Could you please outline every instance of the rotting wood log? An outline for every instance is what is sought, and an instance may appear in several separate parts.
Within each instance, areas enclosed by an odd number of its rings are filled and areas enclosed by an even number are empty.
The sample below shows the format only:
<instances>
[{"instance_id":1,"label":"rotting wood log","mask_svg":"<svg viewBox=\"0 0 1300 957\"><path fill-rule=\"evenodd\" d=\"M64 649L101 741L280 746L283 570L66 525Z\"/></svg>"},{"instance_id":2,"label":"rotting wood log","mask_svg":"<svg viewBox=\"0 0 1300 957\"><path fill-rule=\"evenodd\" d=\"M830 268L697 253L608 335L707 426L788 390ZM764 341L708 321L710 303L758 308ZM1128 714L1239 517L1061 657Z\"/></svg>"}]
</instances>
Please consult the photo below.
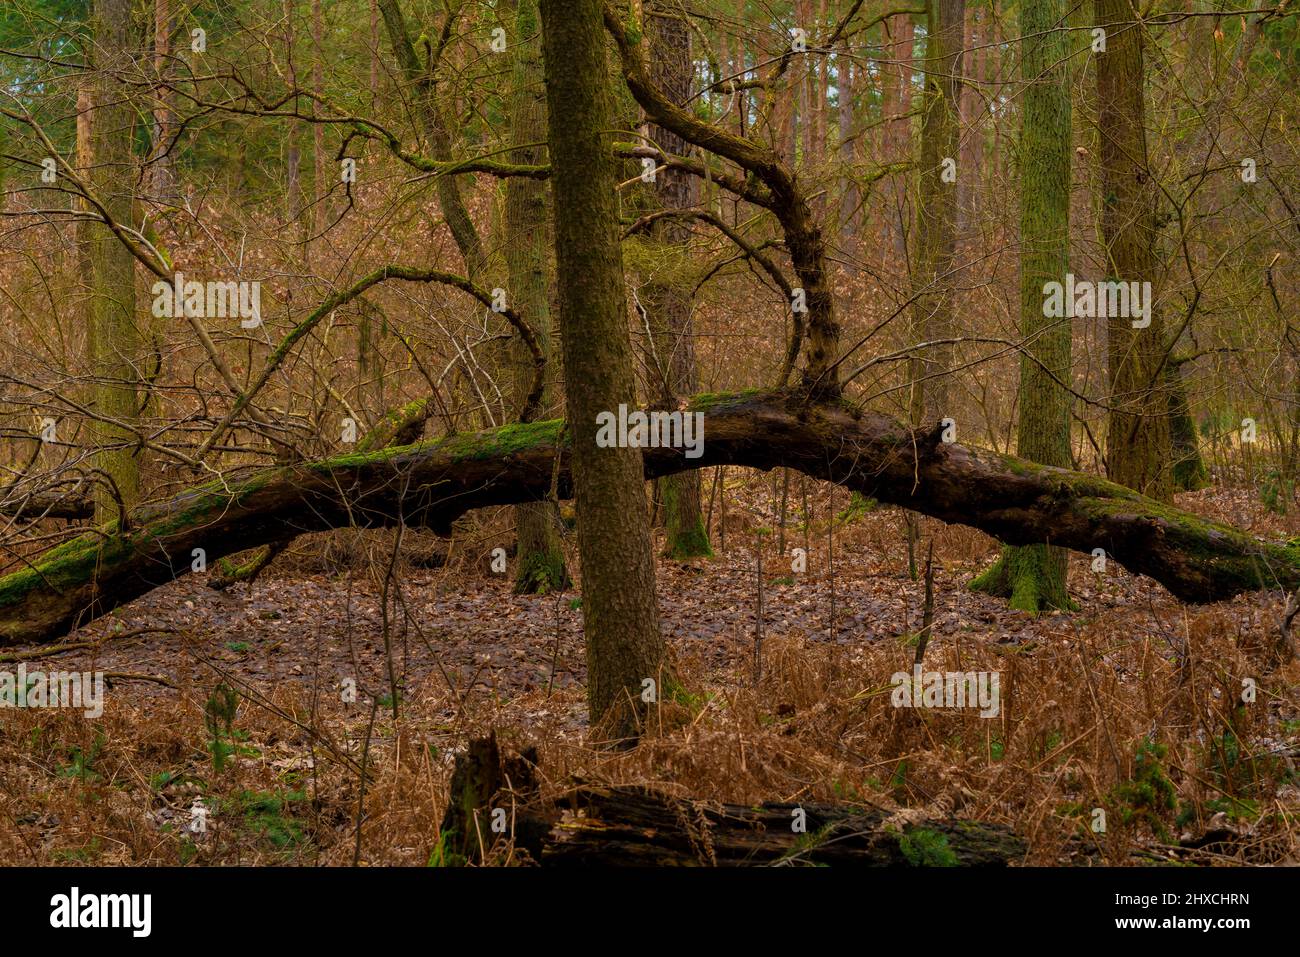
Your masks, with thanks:
<instances>
[{"instance_id":1,"label":"rotting wood log","mask_svg":"<svg viewBox=\"0 0 1300 957\"><path fill-rule=\"evenodd\" d=\"M471 740L454 762L448 805L440 829L440 863L453 865L496 860L553 867L668 866L1005 866L1026 856L1026 843L1005 826L957 819L936 819L847 805L768 803L753 806L697 801L638 786L611 786L580 782L554 800L538 796L537 751L532 747L517 755L499 748L494 732ZM497 853L512 845L512 854Z\"/></svg>"},{"instance_id":2,"label":"rotting wood log","mask_svg":"<svg viewBox=\"0 0 1300 957\"><path fill-rule=\"evenodd\" d=\"M913 866L1005 866L1024 857L1026 842L1003 826L956 819L933 819L894 823L891 815L882 810L812 803L768 803L752 806L712 803L674 797L647 788L582 786L549 810L523 809L517 833L533 839L533 846L523 845L542 867L587 866L724 866L823 865L864 867ZM797 820L805 830L793 829Z\"/></svg>"},{"instance_id":3,"label":"rotting wood log","mask_svg":"<svg viewBox=\"0 0 1300 957\"><path fill-rule=\"evenodd\" d=\"M1222 600L1246 591L1300 587L1300 539L1266 543L1236 528L1164 505L1098 476L1035 464L989 450L941 441L941 429L912 430L884 414L858 412L843 402L810 404L794 394L758 391L699 395L680 404L703 415L704 439L698 458L687 458L681 448L643 448L646 478L719 465L794 469L882 501L986 532L1008 544L1052 543L1087 554L1101 547L1109 558L1133 572L1150 576L1181 600L1194 603ZM559 496L571 496L567 434L562 421L523 423L368 453L246 471L132 511L125 536L108 525L51 549L25 567L0 579L0 644L48 641L190 571L195 549L203 549L207 562L296 534L350 525L377 527L403 522L447 534L453 521L470 509L546 499L555 473Z\"/></svg>"},{"instance_id":4,"label":"rotting wood log","mask_svg":"<svg viewBox=\"0 0 1300 957\"><path fill-rule=\"evenodd\" d=\"M493 829L494 812L498 809L512 814L516 802L535 793L538 755L535 748L527 748L520 755L502 754L494 731L486 737L471 739L465 751L457 755L449 788L450 798L440 828L443 863L452 864L482 860L482 852L496 843L499 834ZM540 830L527 841L532 844L542 834Z\"/></svg>"},{"instance_id":5,"label":"rotting wood log","mask_svg":"<svg viewBox=\"0 0 1300 957\"><path fill-rule=\"evenodd\" d=\"M29 522L50 518L74 520L82 520L92 518L94 514L94 502L88 498L55 494L39 494L13 498L13 501L0 501L0 515L10 516L20 521Z\"/></svg>"}]
</instances>

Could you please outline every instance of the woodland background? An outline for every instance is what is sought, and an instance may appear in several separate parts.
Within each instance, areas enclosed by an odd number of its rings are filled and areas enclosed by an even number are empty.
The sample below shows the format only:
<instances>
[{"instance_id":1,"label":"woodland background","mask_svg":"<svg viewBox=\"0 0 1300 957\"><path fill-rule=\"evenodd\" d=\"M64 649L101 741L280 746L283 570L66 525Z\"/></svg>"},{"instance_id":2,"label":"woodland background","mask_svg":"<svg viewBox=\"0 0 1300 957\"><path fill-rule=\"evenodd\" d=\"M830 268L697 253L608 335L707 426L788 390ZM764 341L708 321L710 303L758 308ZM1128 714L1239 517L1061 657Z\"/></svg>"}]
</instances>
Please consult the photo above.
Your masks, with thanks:
<instances>
[{"instance_id":1,"label":"woodland background","mask_svg":"<svg viewBox=\"0 0 1300 957\"><path fill-rule=\"evenodd\" d=\"M491 729L507 754L537 748L532 786L548 802L584 784L646 786L684 802L811 804L883 814L908 863L952 863L939 822L971 820L1024 842L1004 858L1035 863L1294 862L1300 701L1293 644L1300 429L1298 18L1287 4L1237 7L1215 2L873 0L581 2L398 0L10 0L0 17L0 577L0 664L108 671L106 715L13 709L0 714L0 860L33 863L520 863L535 855L455 819L454 759ZM815 455L770 431L808 407L889 417L915 445L951 418L959 446L988 450L989 473L944 458L917 488L806 466ZM1135 532L1108 561L1042 544L1056 532L1048 494L1010 515L995 507L1025 460L1105 478L1144 495L1132 523L1097 510L1097 529L1171 529L1164 586L1124 568L1155 554ZM720 458L643 483L640 454L585 460L581 436L562 477L542 453L615 399L716 412ZM889 677L923 656L927 668L1001 673L1001 715L891 708ZM1154 323L1042 317L1041 283L1064 275L1152 282ZM262 324L152 315L152 283L177 271L199 281L261 282ZM472 510L404 484L401 448L446 439L447 476L478 467ZM1277 544L1258 571L1200 545L1223 535L1208 520ZM843 421L813 414L818 455L839 443ZM124 544L143 534L186 544L159 557ZM114 563L149 585L115 599ZM654 708L635 703L644 674L663 679ZM188 830L195 798L212 810L209 833ZM1111 500L1070 484L1061 499ZM70 612L49 595L83 588ZM189 575L194 543L213 556Z\"/></svg>"}]
</instances>

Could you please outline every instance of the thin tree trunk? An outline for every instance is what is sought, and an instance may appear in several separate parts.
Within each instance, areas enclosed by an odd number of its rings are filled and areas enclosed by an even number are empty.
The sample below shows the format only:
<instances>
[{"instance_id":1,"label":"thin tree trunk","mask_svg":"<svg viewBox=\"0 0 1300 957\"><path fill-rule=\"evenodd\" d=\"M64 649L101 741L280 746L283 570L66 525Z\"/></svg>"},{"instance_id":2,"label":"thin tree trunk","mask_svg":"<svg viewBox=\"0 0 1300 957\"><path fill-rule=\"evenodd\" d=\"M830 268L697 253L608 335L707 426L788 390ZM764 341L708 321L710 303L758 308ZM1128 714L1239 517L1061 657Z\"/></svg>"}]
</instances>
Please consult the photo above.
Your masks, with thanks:
<instances>
[{"instance_id":1,"label":"thin tree trunk","mask_svg":"<svg viewBox=\"0 0 1300 957\"><path fill-rule=\"evenodd\" d=\"M980 59L975 47L979 44L981 19L985 11L969 5L966 11L963 46L966 51L963 58L963 76L968 82L963 83L960 99L961 153L958 182L959 192L959 223L958 232L964 235L970 230L975 218L980 157L979 150L981 139L979 119L980 98L975 82L978 78Z\"/></svg>"},{"instance_id":2,"label":"thin tree trunk","mask_svg":"<svg viewBox=\"0 0 1300 957\"><path fill-rule=\"evenodd\" d=\"M885 151L883 163L900 162L912 156L911 118L901 116L911 110L912 88L912 59L915 26L911 14L897 14L888 23L892 42L888 47L888 57L893 62L882 75L882 109L886 120L884 125ZM894 259L894 267L901 273L906 272L908 260L906 237L908 218L906 203L907 177L896 175L887 178L885 189L887 233Z\"/></svg>"},{"instance_id":3,"label":"thin tree trunk","mask_svg":"<svg viewBox=\"0 0 1300 957\"><path fill-rule=\"evenodd\" d=\"M372 109L377 105L381 62L379 51L380 38L379 21L379 13L377 0L369 0L370 25L370 60L369 87Z\"/></svg>"},{"instance_id":4,"label":"thin tree trunk","mask_svg":"<svg viewBox=\"0 0 1300 957\"><path fill-rule=\"evenodd\" d=\"M951 272L954 259L957 206L957 183L945 181L945 165L958 159L960 126L958 112L961 84L964 0L930 0L926 57L925 109L922 127L919 198L916 214L916 270L914 287L917 298L913 311L913 343L949 339L953 334L953 294ZM954 350L951 344L942 343L919 349L909 363L911 421L915 425L930 424L952 414L948 381Z\"/></svg>"},{"instance_id":5,"label":"thin tree trunk","mask_svg":"<svg viewBox=\"0 0 1300 957\"><path fill-rule=\"evenodd\" d=\"M326 157L324 145L324 124L313 123L313 172L314 196L313 235L318 236L324 231L326 220L326 209L325 198L329 180L326 168ZM318 97L324 94L323 51L323 21L321 0L312 0L312 24L313 62L312 79L313 91ZM311 107L314 116L318 111L317 101L313 101Z\"/></svg>"},{"instance_id":6,"label":"thin tree trunk","mask_svg":"<svg viewBox=\"0 0 1300 957\"><path fill-rule=\"evenodd\" d=\"M97 486L97 521L104 522L117 518L120 506L131 508L140 496L140 467L134 429L140 409L142 335L135 318L134 257L106 226L91 230L90 255L92 284L90 338L92 372L95 379L95 415L90 430L96 449L94 463L108 479ZM132 140L136 112L123 96L120 77L131 72L131 0L96 0L95 13L96 99L92 122L92 187L114 221L134 226Z\"/></svg>"},{"instance_id":7,"label":"thin tree trunk","mask_svg":"<svg viewBox=\"0 0 1300 957\"><path fill-rule=\"evenodd\" d=\"M648 315L653 351L659 362L658 379L654 386L662 399L699 390L699 383L692 317L693 304L688 290L670 268L667 280L650 279L642 297ZM690 29L676 2L652 2L646 5L646 30L650 40L651 79L676 105L686 106L690 97L692 68ZM666 554L677 559L710 555L711 549L701 513L701 478L698 470L666 478L662 487L665 518ZM696 178L675 168L658 170L654 187L654 199L662 209L690 209L698 203ZM676 263L685 259L691 231L683 221L669 218L655 224L652 236L667 248L663 259ZM687 156L692 146L675 133L651 124L649 136L671 154Z\"/></svg>"},{"instance_id":8,"label":"thin tree trunk","mask_svg":"<svg viewBox=\"0 0 1300 957\"><path fill-rule=\"evenodd\" d=\"M154 111L152 192L155 203L172 204L177 200L175 177L175 157L171 150L170 141L174 128L170 91L163 86L170 74L170 63L172 23L172 0L154 0L154 68L160 83L156 93L157 105Z\"/></svg>"},{"instance_id":9,"label":"thin tree trunk","mask_svg":"<svg viewBox=\"0 0 1300 957\"><path fill-rule=\"evenodd\" d=\"M615 188L617 177L609 142L612 117L601 0L543 0L541 5L555 220L559 312L567 402L572 434L574 483L583 587L582 609L587 650L588 700L592 724L616 741L632 739L639 735L645 714L646 678L662 693L665 683L666 648L659 628L651 534L647 518L641 449L596 445L596 419L601 412L617 414L619 404L634 404L634 376L619 244Z\"/></svg>"},{"instance_id":10,"label":"thin tree trunk","mask_svg":"<svg viewBox=\"0 0 1300 957\"><path fill-rule=\"evenodd\" d=\"M534 328L544 353L551 359L549 291L549 220L547 208L548 184L531 178L514 177L506 184L506 253L509 293L515 307ZM515 9L514 48L516 52L510 106L511 163L544 164L545 147L534 145L545 140L547 123L537 0L511 0ZM519 593L543 593L566 588L569 582L558 533L559 517L555 502L522 503L514 508L517 536L515 591ZM516 410L522 409L533 384L535 369L534 357L517 336L511 344ZM543 409L551 405L554 374L548 370L547 385L542 398Z\"/></svg>"},{"instance_id":11,"label":"thin tree trunk","mask_svg":"<svg viewBox=\"0 0 1300 957\"><path fill-rule=\"evenodd\" d=\"M1021 457L1052 466L1067 467L1071 464L1070 393L1059 384L1071 382L1071 323L1068 317L1045 318L1043 288L1047 282L1063 282L1069 267L1069 221L1072 117L1069 60L1070 45L1065 0L1022 0L1020 20L1022 77L1020 163L1021 264L1020 293L1021 336L1024 344L1020 370L1017 454ZM995 565L971 584L973 588L1009 598L1011 607L1036 613L1047 608L1073 608L1066 586L1067 552L1057 547L1037 545L1005 549Z\"/></svg>"},{"instance_id":12,"label":"thin tree trunk","mask_svg":"<svg viewBox=\"0 0 1300 957\"><path fill-rule=\"evenodd\" d=\"M846 40L842 51L836 58L837 72L836 81L838 101L838 136L840 160L844 170L841 177L840 230L840 241L846 255L851 259L857 256L857 234L856 227L858 196L855 181L855 143L853 139L854 101L854 72L851 59L847 56L848 44Z\"/></svg>"},{"instance_id":13,"label":"thin tree trunk","mask_svg":"<svg viewBox=\"0 0 1300 957\"><path fill-rule=\"evenodd\" d=\"M1170 425L1172 456L1172 472L1175 489L1179 491L1195 491L1206 487L1210 484L1209 475L1200 451L1197 429L1190 413L1182 363L1171 358L1164 371L1170 406Z\"/></svg>"},{"instance_id":14,"label":"thin tree trunk","mask_svg":"<svg viewBox=\"0 0 1300 957\"><path fill-rule=\"evenodd\" d=\"M793 65L796 72L798 87L796 103L797 117L797 160L794 165L805 169L809 168L813 151L814 129L812 115L813 87L815 80L815 60L813 54L806 54L797 58ZM795 18L798 26L806 31L810 45L816 38L815 25L812 21L812 0L795 0Z\"/></svg>"},{"instance_id":15,"label":"thin tree trunk","mask_svg":"<svg viewBox=\"0 0 1300 957\"><path fill-rule=\"evenodd\" d=\"M1106 51L1096 54L1100 144L1102 231L1108 281L1148 283L1156 295L1155 224L1156 193L1148 163L1144 85L1144 31L1129 0L1095 0L1096 21L1106 32ZM1109 399L1107 430L1107 469L1110 479L1158 499L1171 501L1173 485L1170 463L1169 403L1161 373L1166 348L1161 314L1150 304L1150 325L1135 329L1128 315L1107 318Z\"/></svg>"},{"instance_id":16,"label":"thin tree trunk","mask_svg":"<svg viewBox=\"0 0 1300 957\"><path fill-rule=\"evenodd\" d=\"M302 199L300 177L300 166L301 162L297 123L289 123L286 134L286 210L289 223L297 222L302 212ZM297 87L296 65L294 50L295 35L294 26L294 0L284 0L283 8L285 23L285 56L288 65L287 69L288 81L291 87Z\"/></svg>"},{"instance_id":17,"label":"thin tree trunk","mask_svg":"<svg viewBox=\"0 0 1300 957\"><path fill-rule=\"evenodd\" d=\"M451 138L440 110L434 78L422 66L405 19L397 0L378 0L392 50L405 79L416 99L416 114L434 160L447 161L451 159ZM464 261L468 278L475 280L486 271L487 263L481 240L466 207L461 190L461 177L448 175L437 177L436 186L444 218Z\"/></svg>"}]
</instances>

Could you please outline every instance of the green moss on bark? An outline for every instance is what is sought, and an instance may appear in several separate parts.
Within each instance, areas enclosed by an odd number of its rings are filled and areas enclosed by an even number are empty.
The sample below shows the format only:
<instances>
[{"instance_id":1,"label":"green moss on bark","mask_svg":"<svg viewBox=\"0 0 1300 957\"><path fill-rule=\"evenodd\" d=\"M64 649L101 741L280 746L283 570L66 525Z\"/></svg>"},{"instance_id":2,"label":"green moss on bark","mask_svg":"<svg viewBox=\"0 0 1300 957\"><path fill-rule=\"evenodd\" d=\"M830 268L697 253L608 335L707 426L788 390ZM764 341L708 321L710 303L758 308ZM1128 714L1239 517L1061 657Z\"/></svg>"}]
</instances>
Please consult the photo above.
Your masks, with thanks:
<instances>
[{"instance_id":1,"label":"green moss on bark","mask_svg":"<svg viewBox=\"0 0 1300 957\"><path fill-rule=\"evenodd\" d=\"M572 583L567 573L563 552L557 549L547 551L535 550L527 552L520 558L513 591L517 594L544 594L567 589Z\"/></svg>"},{"instance_id":2,"label":"green moss on bark","mask_svg":"<svg viewBox=\"0 0 1300 957\"><path fill-rule=\"evenodd\" d=\"M701 557L711 557L713 553L709 539L702 522L697 520L692 526L678 530L669 536L665 552L666 556L675 560L682 560Z\"/></svg>"},{"instance_id":3,"label":"green moss on bark","mask_svg":"<svg viewBox=\"0 0 1300 957\"><path fill-rule=\"evenodd\" d=\"M685 473L685 475L667 476L662 485L664 497L665 525L667 536L665 555L670 558L680 560L712 556L712 550L700 511L698 473ZM684 476L696 480L690 484L680 481Z\"/></svg>"},{"instance_id":4,"label":"green moss on bark","mask_svg":"<svg viewBox=\"0 0 1300 957\"><path fill-rule=\"evenodd\" d=\"M1066 587L1066 555L1063 550L1044 545L1031 545L1018 547L1005 547L995 564L971 582L969 586L972 590L1008 599L1009 607L1036 614L1049 610L1077 610L1077 604L1070 599Z\"/></svg>"}]
</instances>

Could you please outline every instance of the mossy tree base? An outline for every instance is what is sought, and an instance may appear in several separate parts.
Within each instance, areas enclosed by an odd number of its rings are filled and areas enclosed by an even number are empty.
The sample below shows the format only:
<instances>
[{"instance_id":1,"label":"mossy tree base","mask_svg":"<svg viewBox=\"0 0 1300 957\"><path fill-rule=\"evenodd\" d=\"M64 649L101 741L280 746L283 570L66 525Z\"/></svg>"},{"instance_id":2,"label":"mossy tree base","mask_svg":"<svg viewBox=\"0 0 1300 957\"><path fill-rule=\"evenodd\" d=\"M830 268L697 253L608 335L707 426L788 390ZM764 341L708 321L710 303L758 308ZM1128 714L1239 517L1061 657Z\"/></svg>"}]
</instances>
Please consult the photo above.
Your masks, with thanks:
<instances>
[{"instance_id":1,"label":"mossy tree base","mask_svg":"<svg viewBox=\"0 0 1300 957\"><path fill-rule=\"evenodd\" d=\"M535 791L538 756L535 748L528 748L519 755L503 753L493 732L486 737L470 739L466 750L457 755L449 787L450 799L440 826L440 863L449 866L482 862L481 849L492 845L495 838L491 818L494 805L509 808L518 800Z\"/></svg>"},{"instance_id":2,"label":"mossy tree base","mask_svg":"<svg viewBox=\"0 0 1300 957\"><path fill-rule=\"evenodd\" d=\"M680 561L696 558L707 558L713 555L711 544L702 520L697 520L693 526L677 530L669 535L664 552L665 557Z\"/></svg>"},{"instance_id":3,"label":"mossy tree base","mask_svg":"<svg viewBox=\"0 0 1300 957\"><path fill-rule=\"evenodd\" d=\"M712 550L701 512L699 472L685 472L666 477L663 482L665 525L667 538L664 555L675 560L684 560L712 556Z\"/></svg>"},{"instance_id":4,"label":"mossy tree base","mask_svg":"<svg viewBox=\"0 0 1300 957\"><path fill-rule=\"evenodd\" d=\"M1198 452L1193 456L1175 461L1173 468L1173 478L1175 489L1179 491L1199 491L1210 486L1209 472Z\"/></svg>"},{"instance_id":5,"label":"mossy tree base","mask_svg":"<svg viewBox=\"0 0 1300 957\"><path fill-rule=\"evenodd\" d=\"M940 429L914 431L884 415L857 412L838 402L809 405L791 393L751 393L697 395L688 408L703 412L707 437L701 457L687 460L680 449L650 448L641 451L646 478L724 465L790 468L885 502L953 523L976 527L1013 546L1050 542L1088 555L1097 547L1129 571L1154 578L1185 602L1219 601L1247 591L1300 587L1300 541L1264 542L1239 529L1179 510L1096 476L1032 463L988 450L942 442ZM279 466L182 492L171 500L135 509L125 536L111 524L34 557L31 565L0 579L0 644L50 641L191 570L194 548L205 549L207 562L306 532L349 526L424 526L446 535L456 518L473 508L548 500L554 475L559 498L572 496L568 436L561 421L532 423L314 462Z\"/></svg>"},{"instance_id":6,"label":"mossy tree base","mask_svg":"<svg viewBox=\"0 0 1300 957\"><path fill-rule=\"evenodd\" d=\"M1036 614L1051 610L1077 611L1078 605L1070 599L1066 587L1066 556L1063 550L1040 544L1014 547L1004 547L995 564L969 583L971 590L1007 599L1010 608Z\"/></svg>"},{"instance_id":7,"label":"mossy tree base","mask_svg":"<svg viewBox=\"0 0 1300 957\"><path fill-rule=\"evenodd\" d=\"M515 594L545 594L568 589L573 585L567 571L564 556L560 550L552 551L535 551L519 556L518 567L513 590Z\"/></svg>"}]
</instances>

